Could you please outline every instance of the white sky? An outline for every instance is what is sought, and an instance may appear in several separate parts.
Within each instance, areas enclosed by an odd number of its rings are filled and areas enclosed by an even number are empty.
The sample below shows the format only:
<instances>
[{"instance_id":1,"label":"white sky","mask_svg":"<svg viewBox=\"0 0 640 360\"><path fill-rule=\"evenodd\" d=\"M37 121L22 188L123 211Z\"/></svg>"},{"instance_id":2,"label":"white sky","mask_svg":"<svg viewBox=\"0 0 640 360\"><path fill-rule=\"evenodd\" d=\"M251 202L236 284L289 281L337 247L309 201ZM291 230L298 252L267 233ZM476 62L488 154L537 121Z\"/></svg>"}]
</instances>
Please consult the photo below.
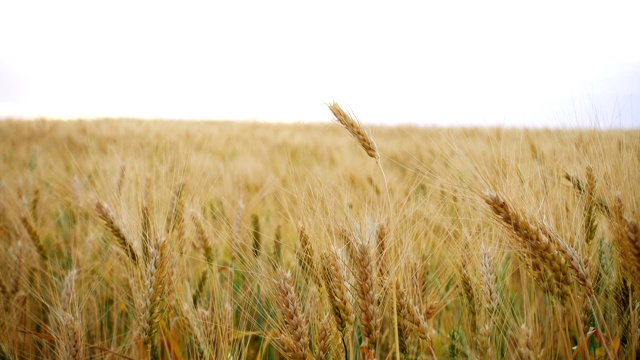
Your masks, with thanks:
<instances>
[{"instance_id":1,"label":"white sky","mask_svg":"<svg viewBox=\"0 0 640 360\"><path fill-rule=\"evenodd\" d=\"M328 121L331 117L323 102L336 99L349 108L365 123L411 123L453 125L492 125L563 126L593 125L597 116L600 126L640 126L640 4L636 1L539 1L527 3L516 1L353 2L349 1L219 1L197 2L120 1L15 1L0 2L0 117L14 116L85 117L115 116L157 118L235 119Z\"/></svg>"}]
</instances>

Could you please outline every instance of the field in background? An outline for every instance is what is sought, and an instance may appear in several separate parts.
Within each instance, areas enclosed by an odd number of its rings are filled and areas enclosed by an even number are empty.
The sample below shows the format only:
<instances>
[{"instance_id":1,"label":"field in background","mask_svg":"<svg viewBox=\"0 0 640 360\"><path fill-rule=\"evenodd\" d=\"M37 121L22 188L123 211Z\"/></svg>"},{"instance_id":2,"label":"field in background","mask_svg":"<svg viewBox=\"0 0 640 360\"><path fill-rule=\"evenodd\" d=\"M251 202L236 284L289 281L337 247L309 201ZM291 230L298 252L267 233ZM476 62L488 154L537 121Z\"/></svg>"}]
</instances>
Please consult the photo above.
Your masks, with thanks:
<instances>
[{"instance_id":1,"label":"field in background","mask_svg":"<svg viewBox=\"0 0 640 360\"><path fill-rule=\"evenodd\" d=\"M90 122L0 122L0 353L0 359L41 358L173 358L177 359L304 358L328 359L447 358L637 358L640 299L640 131L574 131L486 129L374 128L371 133L380 154L380 167L339 124L289 125L237 123L102 121Z\"/></svg>"}]
</instances>

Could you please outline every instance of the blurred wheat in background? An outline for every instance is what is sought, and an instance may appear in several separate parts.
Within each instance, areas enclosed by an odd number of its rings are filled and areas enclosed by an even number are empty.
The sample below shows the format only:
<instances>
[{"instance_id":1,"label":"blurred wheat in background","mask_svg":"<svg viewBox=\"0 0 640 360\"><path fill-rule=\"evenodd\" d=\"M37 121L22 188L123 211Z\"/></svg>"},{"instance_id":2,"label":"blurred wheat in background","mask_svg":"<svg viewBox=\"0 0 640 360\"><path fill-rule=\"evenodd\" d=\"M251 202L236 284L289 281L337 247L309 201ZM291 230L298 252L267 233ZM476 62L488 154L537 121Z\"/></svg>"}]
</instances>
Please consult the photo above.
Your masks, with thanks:
<instances>
[{"instance_id":1,"label":"blurred wheat in background","mask_svg":"<svg viewBox=\"0 0 640 360\"><path fill-rule=\"evenodd\" d=\"M393 127L367 128L334 103L328 106L339 124L277 124L206 122L76 121L0 121L0 359L38 358L153 359L386 359L390 358L531 359L633 359L639 356L640 268L640 135L639 131L547 130Z\"/></svg>"}]
</instances>

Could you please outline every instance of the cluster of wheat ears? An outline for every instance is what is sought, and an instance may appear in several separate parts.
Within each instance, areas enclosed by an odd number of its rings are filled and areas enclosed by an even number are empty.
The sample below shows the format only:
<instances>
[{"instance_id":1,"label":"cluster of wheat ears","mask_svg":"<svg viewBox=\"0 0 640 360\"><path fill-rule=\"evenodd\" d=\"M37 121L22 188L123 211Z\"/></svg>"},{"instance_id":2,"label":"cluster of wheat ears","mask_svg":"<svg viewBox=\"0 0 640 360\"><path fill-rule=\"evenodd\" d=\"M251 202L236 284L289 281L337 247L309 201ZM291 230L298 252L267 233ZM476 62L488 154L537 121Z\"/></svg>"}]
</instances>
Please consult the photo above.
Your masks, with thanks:
<instances>
[{"instance_id":1,"label":"cluster of wheat ears","mask_svg":"<svg viewBox=\"0 0 640 360\"><path fill-rule=\"evenodd\" d=\"M389 139L389 154L381 153L369 132L335 102L327 105L338 123L358 142L369 158L354 151L327 127L300 129L282 135L285 125L268 125L188 124L9 122L0 125L0 135L13 135L2 147L0 217L0 359L44 358L205 359L421 359L425 358L518 359L556 358L567 359L634 359L639 357L640 273L640 231L638 213L640 134L636 131L513 132L497 130L408 130L380 129L381 139ZM306 137L313 133L328 137L328 146ZM162 144L152 142L163 125Z\"/></svg>"}]
</instances>

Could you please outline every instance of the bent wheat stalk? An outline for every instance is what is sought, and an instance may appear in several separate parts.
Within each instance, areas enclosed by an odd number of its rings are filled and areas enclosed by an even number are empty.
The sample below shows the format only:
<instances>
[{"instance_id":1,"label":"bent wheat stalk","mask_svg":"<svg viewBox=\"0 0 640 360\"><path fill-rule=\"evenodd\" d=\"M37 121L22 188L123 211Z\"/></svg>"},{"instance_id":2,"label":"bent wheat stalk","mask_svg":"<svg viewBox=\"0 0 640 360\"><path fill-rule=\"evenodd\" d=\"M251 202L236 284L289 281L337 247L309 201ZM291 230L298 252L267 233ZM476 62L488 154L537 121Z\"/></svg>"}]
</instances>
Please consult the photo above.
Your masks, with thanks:
<instances>
[{"instance_id":1,"label":"bent wheat stalk","mask_svg":"<svg viewBox=\"0 0 640 360\"><path fill-rule=\"evenodd\" d=\"M384 180L387 200L388 213L391 214L391 201L389 187L385 172L381 164L379 152L375 143L369 134L363 128L359 121L353 118L346 112L334 101L330 104L326 104L335 117L337 122L343 126L360 144L369 157L374 158ZM400 342L398 328L397 307L397 297L395 285L391 287L392 292L391 296L394 310L394 336L396 345L395 348L395 356L397 360L401 359L399 346Z\"/></svg>"},{"instance_id":2,"label":"bent wheat stalk","mask_svg":"<svg viewBox=\"0 0 640 360\"><path fill-rule=\"evenodd\" d=\"M381 165L379 152L376 144L368 133L363 128L359 121L350 116L347 112L345 112L335 101L330 104L326 104L335 117L337 122L340 124L356 139L367 154L369 156L375 160L382 174L385 186L389 208L391 206L388 182L387 181L386 175Z\"/></svg>"}]
</instances>

